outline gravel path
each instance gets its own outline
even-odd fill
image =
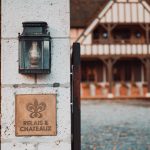
[[[82,150],[150,150],[150,101],[138,101],[134,100],[130,101],[112,101],[107,100],[103,101],[82,101],[81,106],[81,134],[82,146]]]

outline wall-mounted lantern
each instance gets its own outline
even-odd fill
[[[51,48],[50,43],[51,41],[50,34],[47,30],[47,23],[45,22],[23,22],[23,33],[20,35],[19,33],[19,73],[28,74],[35,74],[42,73],[42,74],[46,73],[50,73],[51,63]]]

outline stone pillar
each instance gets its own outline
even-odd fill
[[[2,97],[1,101],[2,115],[1,123],[2,127],[1,149],[4,150],[65,150],[71,150],[71,136],[70,95],[70,56],[69,33],[70,27],[69,23],[70,18],[69,9],[69,0],[54,0],[56,1],[48,0],[2,0],[2,8],[1,12],[2,18],[2,26],[1,53],[1,68],[2,70],[1,75],[2,87],[1,91]],[[56,94],[57,104],[56,103],[57,121],[57,136],[21,136],[17,137],[15,134],[15,96],[19,94]],[[22,33],[22,22],[26,21],[44,21],[48,23],[50,33],[52,38],[51,53],[51,73],[46,75],[23,75],[18,73],[18,32]]]

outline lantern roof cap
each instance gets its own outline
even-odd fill
[[[23,24],[23,27],[37,27],[39,26],[42,27],[40,26],[45,27],[47,26],[47,22],[41,21],[27,21],[29,22],[25,22],[21,23]]]

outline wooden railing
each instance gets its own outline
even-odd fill
[[[91,45],[81,45],[81,55],[145,55],[150,54],[150,43],[149,45],[145,44],[95,44]]]

